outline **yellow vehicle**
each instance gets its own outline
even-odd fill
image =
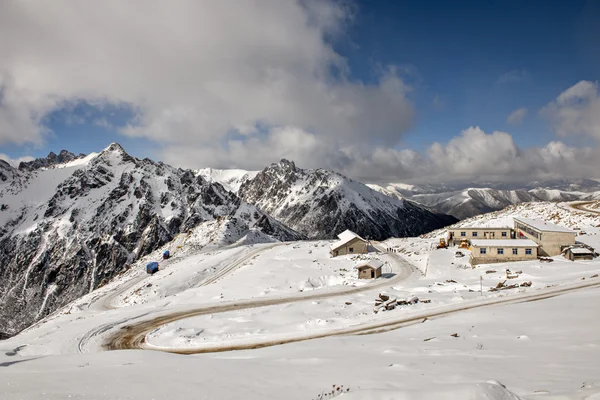
[[[447,244],[445,238],[440,238],[439,241],[439,243],[437,247],[438,249],[443,248],[447,248]]]

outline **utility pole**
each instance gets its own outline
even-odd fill
[[[483,295],[482,288],[482,275],[480,275],[480,292],[481,296]]]

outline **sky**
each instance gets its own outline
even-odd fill
[[[600,137],[600,50],[600,1],[484,1],[222,0],[128,1],[79,2],[62,0],[50,2],[9,0],[0,3],[0,157],[14,163],[66,149],[76,153],[98,152],[116,140],[133,156],[152,158],[185,168],[203,167],[260,169],[285,157],[303,168],[330,168],[365,182],[451,183],[489,182],[522,184],[543,179],[600,178],[598,148]]]

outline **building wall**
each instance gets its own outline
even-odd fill
[[[476,247],[472,247],[471,256],[471,264],[474,265],[490,263],[511,262],[533,260],[537,259],[538,253],[538,248],[535,247],[531,248],[532,254],[530,255],[526,254],[526,247],[501,247],[504,251],[504,254],[498,254],[497,250],[499,247],[486,247],[486,254],[481,254],[480,251],[481,246]],[[513,248],[517,248],[517,254],[513,254]]]
[[[591,254],[574,254],[569,250],[567,250],[566,257],[572,261],[579,260],[593,260],[593,255]]]
[[[351,241],[345,245],[331,252],[333,256],[340,256],[350,254],[366,254],[368,251],[367,242],[363,241],[359,238],[356,238]],[[350,251],[351,248],[354,251]]]
[[[358,279],[372,279],[372,271],[374,271],[374,278],[376,278],[380,277],[382,273],[382,268],[376,269],[369,267],[365,267],[367,268],[363,268],[359,269]]]
[[[452,235],[452,239],[449,239],[449,245],[459,244],[461,240],[465,239],[469,240],[474,239],[510,239],[512,229],[508,228],[459,228],[457,229],[453,229],[449,231]],[[465,236],[461,236],[461,232],[465,232]],[[473,236],[473,232],[476,232],[476,236]],[[504,231],[505,236],[501,236]]]
[[[523,237],[533,240],[540,246],[539,251],[539,256],[555,256],[561,254],[563,246],[571,245],[575,244],[576,233],[564,232],[551,232],[539,231],[527,226],[530,229],[524,230],[517,227],[524,224],[515,222],[515,227],[517,231],[517,235],[522,232]]]

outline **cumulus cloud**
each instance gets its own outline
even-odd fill
[[[589,81],[581,81],[560,94],[555,100],[542,109],[541,113],[549,118],[552,127],[556,134],[561,136],[578,135],[588,136],[600,141],[600,93],[598,83]]]
[[[513,125],[520,124],[523,120],[525,117],[527,113],[527,109],[525,108],[519,108],[510,113],[508,117],[507,118],[507,123]]]
[[[509,133],[498,131],[487,133],[478,127],[469,127],[446,143],[434,143],[423,152],[407,149],[398,149],[384,146],[354,145],[339,147],[335,141],[325,141],[313,133],[297,128],[272,129],[268,134],[245,141],[241,139],[230,140],[226,145],[197,149],[181,147],[165,149],[165,161],[173,163],[182,158],[190,161],[189,167],[195,167],[199,165],[232,168],[262,169],[265,165],[283,158],[295,161],[298,166],[305,168],[321,167],[337,171],[363,182],[385,184],[391,182],[422,183],[457,183],[461,184],[502,183],[527,184],[533,181],[564,178],[599,177],[597,172],[600,167],[600,160],[596,155],[596,150],[588,147],[580,148],[571,147],[559,141],[552,141],[545,146],[523,149],[518,147]],[[231,165],[232,158],[239,162]],[[274,148],[281,149],[276,153],[272,152]]]
[[[0,153],[0,160],[4,160],[12,166],[17,168],[20,163],[21,162],[26,162],[34,160],[34,157],[27,156],[16,158],[12,158],[4,153]]]
[[[560,141],[553,141],[542,147],[535,147],[523,149],[518,147],[509,133],[496,131],[488,134],[478,127],[470,127],[453,138],[446,144],[434,143],[424,152],[378,148],[369,154],[353,154],[349,159],[356,160],[347,164],[344,172],[366,182],[381,183],[397,182],[420,183],[459,183],[463,184],[500,183],[527,184],[534,181],[565,178],[599,177],[600,160],[597,156],[595,149],[588,147],[579,148],[571,147]]]
[[[235,164],[240,145],[252,149],[256,142],[268,142],[278,146],[270,151],[284,154],[289,145],[280,136],[286,127],[296,127],[319,137],[320,141],[336,145],[375,142],[393,146],[412,123],[414,110],[406,96],[410,89],[404,84],[400,72],[393,66],[383,68],[376,83],[367,84],[351,79],[346,61],[332,49],[329,40],[341,34],[354,12],[347,1],[290,1],[268,0],[213,1],[179,0],[173,2],[112,0],[82,3],[59,0],[50,3],[0,2],[0,143],[42,143],[46,134],[43,122],[48,113],[78,102],[99,105],[126,105],[135,111],[135,117],[121,130],[124,135],[146,138],[165,145],[165,149],[187,149],[180,153],[166,154],[170,159],[189,154],[183,165],[194,159],[191,149],[203,154],[217,143],[229,143],[229,162]],[[298,139],[291,133],[290,142]],[[228,157],[222,152],[215,157]]]

